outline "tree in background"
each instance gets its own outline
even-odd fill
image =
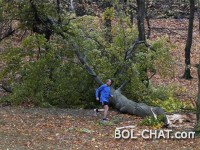
[[[111,23],[114,11],[113,8],[113,4],[112,0],[106,0],[104,3],[104,9],[103,16],[104,20],[105,32],[105,37],[108,42],[108,43],[112,43],[112,23]]]
[[[190,13],[189,22],[188,29],[188,33],[185,49],[185,71],[183,77],[183,78],[187,79],[191,79],[192,78],[190,70],[191,66],[191,61],[189,60],[191,60],[190,56],[192,43],[193,35],[193,26],[194,18],[195,6],[195,2],[194,0],[190,0]]]
[[[146,9],[145,6],[145,0],[137,0],[137,7],[138,5],[137,13],[138,15],[137,16],[138,30],[139,33],[138,37],[139,41],[146,41],[145,34],[145,22],[144,24],[145,16]]]

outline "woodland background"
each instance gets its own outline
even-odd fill
[[[98,118],[91,117],[90,109],[98,106],[94,93],[100,83],[108,78],[113,79],[113,88],[119,88],[123,83],[127,83],[122,90],[123,95],[136,102],[162,108],[167,114],[176,113],[196,113],[200,112],[197,99],[198,91],[198,76],[197,71],[200,54],[199,48],[200,22],[200,10],[199,1],[189,0],[131,0],[127,1],[117,0],[102,0],[98,1],[86,0],[69,1],[63,0],[0,0],[0,100],[2,105],[0,122],[1,126],[0,137],[5,140],[0,141],[0,148],[19,149],[62,149],[66,147],[70,149],[81,148],[123,149],[126,142],[127,149],[134,148],[153,149],[157,148],[165,150],[167,146],[172,149],[198,149],[199,139],[187,140],[158,140],[146,141],[141,139],[136,141],[114,141],[113,136],[114,127],[123,125],[138,124],[138,130],[146,128],[161,128],[162,124],[151,117],[152,123],[139,117],[122,114],[113,109],[110,114],[111,122],[106,127],[98,122]],[[176,123],[175,130],[193,129],[197,123],[194,118],[186,122]]]

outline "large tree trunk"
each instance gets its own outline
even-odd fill
[[[112,43],[112,21],[110,15],[111,14],[106,14],[105,17],[106,15],[104,23],[105,29],[105,39],[109,42],[107,43]],[[105,10],[108,9],[110,9],[112,6],[112,2],[109,0],[105,2]]]
[[[75,10],[76,16],[82,16],[86,15],[86,10],[84,5],[85,1],[81,0],[78,0],[75,4]],[[73,6],[73,1],[70,1],[71,5],[72,8]]]
[[[146,41],[145,32],[145,25],[144,23],[146,10],[145,5],[146,7],[146,0],[137,0],[137,16],[138,32],[139,32],[138,36],[138,40],[141,41]],[[145,66],[141,66],[143,71],[144,75],[142,75],[141,80],[146,87],[150,86],[149,85],[149,80],[147,74],[147,67]]]
[[[145,41],[145,28],[144,24],[145,14],[145,0],[137,0],[137,5],[138,9],[137,7],[138,11],[137,9],[138,16],[137,14],[138,29],[139,35],[138,34],[139,41]]]
[[[145,16],[146,20],[148,29],[147,34],[147,39],[149,39],[151,34],[151,30],[150,21],[150,14],[148,13],[149,1],[147,0],[146,3],[146,13],[145,11],[146,15],[146,18]]]
[[[198,66],[198,77],[199,81],[198,86],[198,93],[197,106],[197,110],[196,115],[197,119],[197,123],[195,128],[196,132],[200,133],[200,63]]]
[[[163,109],[159,108],[160,107],[155,107],[149,106],[143,103],[137,103],[132,100],[130,100],[122,94],[121,93],[120,89],[115,90],[114,88],[113,91],[113,100],[112,98],[111,102],[117,110],[121,111],[120,112],[129,114],[134,115],[141,116],[139,117],[154,116],[163,115],[164,117],[163,123],[164,122],[166,126],[167,124],[168,126],[169,122]]]
[[[190,67],[191,69],[190,62],[190,55],[192,43],[193,33],[193,28],[194,16],[195,8],[195,4],[194,0],[190,0],[190,15],[189,19],[188,34],[186,43],[185,52],[185,72],[183,76],[183,78],[187,79],[191,79],[192,77],[190,73]]]

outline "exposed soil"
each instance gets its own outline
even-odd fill
[[[25,150],[29,149],[45,150],[82,149],[86,150],[91,149],[126,149],[124,150],[136,149],[140,150],[142,149],[146,149],[150,150],[155,149],[170,149],[172,150],[177,149],[186,150],[190,149],[196,150],[200,148],[199,146],[200,138],[179,140],[171,139],[152,139],[148,140],[142,139],[139,135],[137,140],[131,139],[114,139],[115,128],[125,126],[136,125],[134,133],[138,134],[144,129],[148,129],[148,127],[138,125],[142,119],[137,117],[119,113],[115,111],[110,111],[109,116],[109,120],[108,124],[101,124],[101,115],[97,116],[98,117],[93,116],[93,110],[73,109],[61,109],[33,108],[11,107],[5,107],[0,109],[0,149],[3,150],[9,149],[10,150]],[[172,129],[174,132],[178,130],[182,130],[187,128],[191,128],[193,124],[189,122],[182,124],[178,125],[177,128]]]

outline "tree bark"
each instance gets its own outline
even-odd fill
[[[141,41],[146,41],[145,32],[145,26],[144,22],[145,18],[146,9],[145,5],[146,7],[146,1],[144,0],[137,0],[137,8],[138,6],[137,15],[138,31],[139,32],[138,35],[138,40]],[[141,76],[141,80],[146,87],[150,86],[149,85],[149,80],[147,74],[147,68],[145,65],[142,69],[145,74],[142,78]]]
[[[112,26],[111,19],[108,13],[108,17],[107,15],[104,22],[105,30],[105,39],[109,42],[107,43],[112,43],[112,33],[111,29],[112,31]],[[110,0],[106,2],[105,5],[105,10],[108,9],[110,9],[112,7],[112,3]]]
[[[148,29],[147,34],[146,38],[147,37],[148,40],[150,38],[151,32],[150,19],[150,15],[148,13],[149,1],[147,0],[146,3],[146,10],[145,8],[146,12],[145,11],[146,15],[146,18],[145,16],[146,20]]]
[[[75,47],[75,50],[74,50],[77,57],[81,63],[81,64],[85,66],[86,71],[92,76],[99,85],[102,85],[103,83],[101,80],[93,70],[88,64],[82,55],[77,49],[77,47]]]
[[[156,117],[154,116],[162,115],[164,116],[164,120],[163,121],[167,126],[169,123],[168,119],[163,109],[159,107],[155,107],[149,106],[143,103],[137,103],[132,100],[130,100],[122,94],[121,93],[121,92],[118,88],[117,90],[113,89],[112,88],[113,99],[111,100],[111,104],[118,110],[123,113],[131,114],[132,115],[136,115],[143,118],[147,116],[151,116]]]
[[[183,76],[183,78],[187,79],[191,79],[192,77],[190,71],[191,66],[190,63],[190,56],[192,43],[193,35],[193,28],[194,16],[195,8],[195,4],[194,0],[190,0],[190,15],[189,19],[188,34],[186,43],[185,52],[185,72]]]
[[[86,15],[86,10],[84,5],[85,1],[81,0],[78,0],[75,4],[75,10],[76,16],[82,16]],[[71,3],[72,5],[72,2]]]
[[[60,0],[57,0],[57,9],[58,19],[58,23],[61,23],[61,11],[60,4],[61,6]]]
[[[145,28],[144,24],[145,14],[145,0],[137,0],[137,4],[138,8],[137,12],[138,14],[137,16],[138,28],[139,36],[138,34],[139,41],[143,41],[147,40],[145,38]]]
[[[11,26],[6,32],[1,35],[0,36],[0,41],[1,41],[10,36],[14,34],[16,30],[14,28],[13,30]]]
[[[12,93],[13,92],[11,87],[10,86],[6,86],[2,84],[0,84],[0,87],[4,90],[9,93]]]
[[[36,33],[43,34],[45,35],[45,38],[49,41],[52,34],[51,25],[52,27],[53,22],[47,17],[42,17],[39,15],[37,7],[33,0],[30,0],[31,8],[33,10],[31,10],[34,14],[34,20],[32,24],[32,31]]]

